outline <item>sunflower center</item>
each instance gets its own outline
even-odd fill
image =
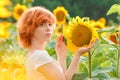
[[[78,47],[82,46],[87,45],[89,44],[92,37],[92,33],[90,29],[86,26],[84,25],[78,24],[78,26],[77,24],[72,32],[72,36],[71,37],[72,43],[76,45]]]
[[[102,28],[102,27],[98,25],[97,25],[93,27],[100,29]]]
[[[20,8],[20,9],[17,10],[17,14],[20,15],[24,12],[24,10]]]
[[[56,15],[57,20],[59,21],[63,21],[64,17],[65,17],[65,13],[63,11],[59,11]]]
[[[115,43],[117,44],[118,43],[116,39],[115,35],[110,35],[110,40]]]
[[[62,33],[62,28],[59,28],[58,31],[60,33]]]

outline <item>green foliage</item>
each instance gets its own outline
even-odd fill
[[[82,73],[80,74],[74,74],[72,80],[85,80],[86,76]]]
[[[110,33],[120,32],[120,31],[116,30],[116,27],[108,27],[110,28],[106,28],[98,30],[99,35],[100,39],[99,40],[91,51],[91,64],[92,76],[91,78],[87,77],[89,76],[89,60],[88,56],[81,56],[79,65],[78,69],[78,73],[74,74],[72,80],[116,80],[120,78],[120,74],[118,73],[120,70],[119,68],[120,64],[117,63],[120,63],[120,44],[113,44],[109,39],[108,41],[107,37],[102,37],[101,34],[105,32],[109,34]],[[93,19],[97,19],[101,17],[105,17],[109,19],[114,19],[112,18],[111,18],[110,14],[117,13],[117,16],[120,17],[120,5],[115,3],[120,3],[120,0],[79,0],[31,0],[34,1],[31,6],[43,6],[51,10],[51,11],[55,9],[58,6],[63,6],[67,9],[71,16],[81,16],[79,17],[87,16]],[[1,39],[2,41],[2,43],[0,43],[0,61],[2,61],[5,63],[11,64],[9,63],[10,61],[12,65],[14,63],[18,64],[22,64],[24,62],[20,59],[25,59],[23,58],[26,53],[26,50],[22,48],[18,45],[17,36],[16,23],[13,23],[15,22],[10,16],[10,18],[4,19],[0,19],[0,21],[9,21],[13,22],[12,24],[9,28],[8,30],[10,34],[8,39]],[[55,46],[56,42],[55,39],[57,38],[52,38],[52,39],[48,44],[46,47],[46,49],[49,53],[52,56],[56,59],[57,58],[55,50]],[[67,69],[72,61],[73,55],[72,53],[68,51],[67,58],[66,57]],[[13,6],[17,4],[18,3],[25,4],[29,6],[30,6],[29,4],[24,2],[26,0],[10,0],[12,1],[14,5]],[[110,16],[106,16],[106,12],[112,4],[114,4],[110,9],[107,14]],[[120,43],[120,35],[118,38],[118,39]],[[13,63],[11,62],[12,60],[13,62]],[[114,17],[113,14],[112,16]]]
[[[33,5],[34,6],[43,6],[51,10],[51,11],[53,10],[58,6],[63,6],[67,9],[69,13],[72,17],[75,16],[86,17],[84,16],[89,17],[92,19],[95,19],[96,20],[102,17],[105,17],[107,20],[108,21],[112,19],[115,21],[116,21],[116,20],[115,16],[106,16],[106,14],[108,10],[111,6],[111,5],[115,4],[120,3],[120,0],[100,0],[102,1],[98,0],[34,0]]]
[[[114,13],[117,13],[118,14],[117,18],[119,22],[120,20],[120,4],[114,4],[114,6],[113,4],[107,13],[107,15],[110,15]]]
[[[120,15],[120,4],[114,4],[114,6],[113,4],[107,13],[107,15],[113,14],[114,13],[118,13],[116,14]]]
[[[106,28],[98,30],[100,39],[99,40],[93,49],[91,51],[92,53],[91,60],[92,58],[91,63],[92,61],[91,65],[92,69],[91,67],[92,72],[90,73],[92,73],[92,77],[91,78],[87,77],[89,76],[89,69],[88,62],[89,64],[88,56],[82,56],[80,60],[81,61],[79,65],[78,73],[76,74],[74,74],[73,79],[74,80],[119,80],[119,73],[116,72],[119,72],[119,67],[117,66],[120,66],[119,63],[119,56],[120,58],[119,53],[120,55],[119,51],[120,49],[119,49],[120,47],[118,43],[117,45],[112,43],[112,42],[105,38],[101,36],[101,33],[105,32],[109,33],[120,32],[114,28],[116,27],[109,27],[111,28]]]
[[[56,42],[55,39],[53,39],[47,44],[46,49],[50,55],[54,57],[56,60],[57,56],[56,58],[55,46]]]

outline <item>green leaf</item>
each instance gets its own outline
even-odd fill
[[[68,68],[72,60],[72,56],[70,55],[68,55],[66,59],[67,68]]]
[[[113,14],[114,13],[118,13],[119,16],[120,14],[120,4],[114,4],[114,6],[113,4],[109,10],[108,9],[107,15]]]
[[[100,73],[96,76],[94,77],[97,78],[100,80],[110,80],[112,78],[109,76],[110,75],[104,72],[102,73]]]
[[[87,79],[87,76],[83,73],[79,74],[74,74],[72,78],[72,80],[85,80],[86,77]]]
[[[102,44],[114,44],[109,40],[100,36],[99,37]]]
[[[55,40],[51,40],[47,45],[48,48],[53,48],[54,50],[56,42]]]
[[[92,76],[94,77],[102,73],[107,73],[113,70],[113,67],[110,67],[102,70],[99,66],[98,68],[97,68],[93,71],[92,72]]]
[[[108,27],[110,28],[99,29],[98,31],[99,33],[106,32],[115,32],[115,27]]]
[[[106,60],[108,61],[105,61],[99,65],[103,68],[112,66],[111,65],[110,60]]]

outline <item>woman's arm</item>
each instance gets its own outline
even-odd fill
[[[77,72],[78,66],[80,60],[80,56],[86,52],[90,51],[93,46],[95,42],[93,42],[90,46],[86,47],[81,47],[79,48],[74,56],[72,61],[68,69],[65,74],[66,76],[66,80],[71,80],[73,75]]]
[[[78,66],[80,60],[80,56],[86,52],[90,51],[93,46],[97,40],[97,38],[90,46],[86,47],[81,47],[79,48],[74,56],[72,61],[68,69],[66,71],[66,54],[67,50],[63,41],[63,36],[61,35],[62,36],[58,37],[56,45],[56,50],[58,58],[58,60],[64,71],[66,78],[66,80],[71,80],[73,75],[77,72]]]
[[[63,41],[63,36],[61,35],[62,36],[58,37],[56,44],[56,48],[55,49],[57,53],[58,61],[62,68],[65,73],[66,69],[66,55],[67,51],[65,43]]]
[[[55,62],[52,62],[48,63],[44,65],[37,68],[37,72],[38,71],[44,75],[47,79],[48,80],[66,80],[65,75],[59,68],[57,64]]]

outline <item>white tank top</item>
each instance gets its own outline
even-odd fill
[[[61,71],[63,71],[61,67],[60,66],[60,65],[55,59],[50,56],[46,50],[37,50],[35,51],[31,54],[31,55],[26,58],[26,72],[27,80],[48,80],[46,79],[45,79],[44,75],[42,75],[39,71],[38,73],[37,68],[48,63],[55,61],[59,66]]]

